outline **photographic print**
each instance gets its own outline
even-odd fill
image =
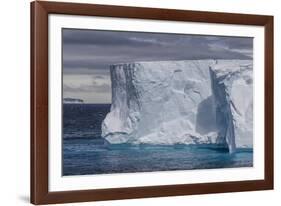
[[[141,198],[261,190],[273,189],[274,185],[273,100],[273,52],[274,17],[266,15],[231,13],[104,5],[40,1],[33,1],[31,5],[31,43],[30,132],[31,136],[30,147],[30,198],[32,204],[49,204]]]
[[[63,176],[76,175],[126,173],[225,168],[253,167],[253,37],[193,35],[183,34],[96,30],[63,28],[62,33],[63,87]]]

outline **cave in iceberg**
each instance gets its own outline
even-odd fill
[[[113,65],[110,68],[112,87],[112,103],[110,111],[107,115],[102,124],[102,137],[112,144],[128,143],[131,144],[157,144],[162,145],[185,144],[190,144],[215,145],[226,148],[232,153],[238,148],[244,147],[252,148],[253,142],[253,89],[252,85],[253,81],[252,75],[253,73],[252,60],[185,60],[183,61],[161,61],[128,63]]]

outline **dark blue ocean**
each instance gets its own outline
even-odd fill
[[[119,145],[111,145],[105,142],[101,137],[101,123],[110,109],[110,105],[102,104],[63,104],[63,175],[76,175],[99,174],[160,171],[181,170],[200,169],[223,168],[248,167],[253,167],[253,149],[243,149],[239,150],[234,154],[230,154],[225,150],[201,146],[176,145],[172,146],[134,145],[134,146],[125,144]]]

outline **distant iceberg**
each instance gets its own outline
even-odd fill
[[[64,104],[81,104],[85,102],[81,99],[71,98],[64,98],[63,101]]]
[[[112,87],[112,102],[111,109],[102,123],[102,137],[112,144],[128,143],[135,144],[159,144],[163,145],[182,144],[211,144],[226,148],[232,153],[238,148],[244,147],[252,148],[253,144],[253,92],[252,81],[253,65],[252,60],[188,60],[184,61],[167,61],[147,62],[129,63],[114,65],[110,67]]]

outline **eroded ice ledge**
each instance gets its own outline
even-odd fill
[[[113,144],[127,143],[136,144],[159,144],[163,145],[180,144],[210,144],[228,148],[231,153],[237,148],[244,147],[252,147],[253,136],[252,131],[253,126],[252,113],[253,105],[252,92],[252,60],[187,60],[185,61],[171,61],[143,62],[113,65],[110,67],[112,87],[112,102],[111,109],[102,124],[102,136],[109,142]]]

